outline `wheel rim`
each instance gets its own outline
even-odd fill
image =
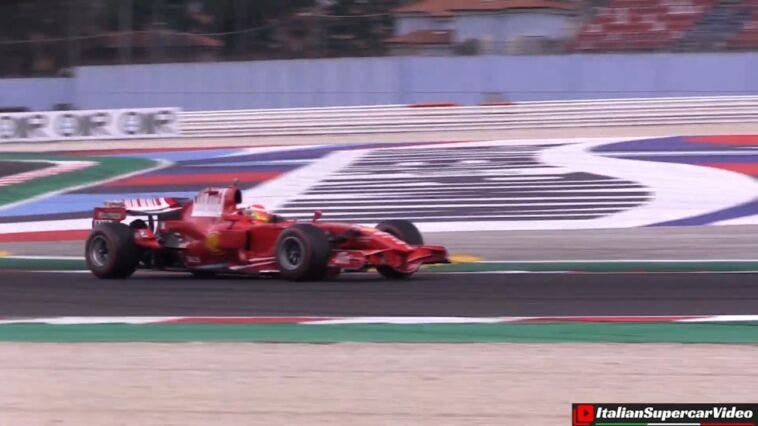
[[[94,265],[98,267],[102,267],[108,263],[110,255],[107,242],[105,238],[99,235],[97,235],[91,240],[90,244],[89,257],[91,261]]]
[[[280,265],[283,269],[292,270],[297,269],[301,264],[303,259],[304,249],[302,242],[297,237],[287,237],[281,241],[281,247],[279,255],[279,261]]]

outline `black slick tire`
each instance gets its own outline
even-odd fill
[[[380,222],[376,225],[376,229],[388,233],[401,240],[411,245],[419,245],[423,244],[423,238],[420,232],[414,224],[409,221],[403,220],[388,220]],[[393,279],[402,279],[410,277],[413,273],[402,272],[385,265],[381,265],[376,268],[379,273],[386,278]]]
[[[85,247],[85,257],[87,265],[91,272],[99,278],[110,279],[122,279],[131,276],[137,268],[140,256],[140,250],[134,241],[134,230],[125,224],[117,223],[103,223],[95,226],[87,239]]]
[[[327,267],[331,249],[327,236],[320,228],[309,224],[295,224],[281,232],[276,243],[276,257],[282,278],[297,281],[316,281],[324,279],[327,275]]]

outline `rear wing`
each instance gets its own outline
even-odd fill
[[[124,220],[129,216],[136,216],[151,217],[180,210],[192,199],[186,198],[175,198],[164,197],[160,198],[149,198],[133,199],[118,201],[111,201],[105,202],[103,206],[95,208],[93,212],[93,225],[105,222],[120,222]]]

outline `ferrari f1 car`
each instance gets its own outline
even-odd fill
[[[187,272],[204,277],[227,273],[276,275],[293,280],[317,280],[336,277],[342,270],[363,271],[374,268],[386,278],[405,278],[416,272],[422,264],[447,263],[447,252],[443,246],[423,245],[422,235],[410,221],[388,220],[380,223],[374,228],[345,223],[319,221],[321,213],[316,211],[311,222],[300,222],[269,213],[261,206],[242,206],[241,191],[235,186],[227,188],[210,188],[203,190],[193,199],[165,198],[128,200],[108,203],[94,209],[93,228],[86,242],[85,256],[88,267],[95,276],[102,278],[128,278],[137,268]]]

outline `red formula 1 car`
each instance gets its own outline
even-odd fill
[[[110,202],[94,210],[93,229],[86,243],[85,254],[87,265],[94,275],[101,278],[127,278],[138,268],[161,270],[187,271],[198,276],[211,276],[218,273],[275,274],[291,280],[316,280],[335,277],[343,270],[365,271],[372,266],[387,278],[409,277],[423,264],[448,262],[446,249],[441,246],[423,245],[422,236],[411,222],[400,220],[389,220],[380,223],[374,228],[351,224],[319,221],[320,212],[316,211],[312,222],[299,222],[271,214],[260,206],[241,207],[241,191],[235,186],[227,188],[202,190],[194,199],[159,198]],[[128,216],[138,218],[125,225]]]

